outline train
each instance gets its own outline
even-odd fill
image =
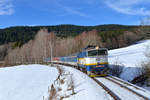
[[[77,66],[77,68],[86,73],[91,77],[102,76],[107,76],[109,73],[109,68],[108,64],[109,66],[108,59],[108,49],[106,48],[101,48],[98,46],[89,45],[80,52],[74,55],[65,57],[55,57],[51,60],[54,62],[60,62],[71,63],[75,63]],[[50,61],[50,58],[47,58],[47,61]]]

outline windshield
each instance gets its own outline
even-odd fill
[[[96,56],[103,55],[107,55],[107,50],[91,50],[89,51],[88,52],[88,56]]]

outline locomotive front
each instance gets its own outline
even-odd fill
[[[108,62],[108,50],[105,48],[100,48],[96,47],[94,48],[87,48],[82,52],[81,53],[80,55],[79,53],[78,60],[78,65],[84,69],[86,69],[88,75],[92,77],[99,76],[105,76],[109,73]]]

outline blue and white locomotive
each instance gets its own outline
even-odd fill
[[[83,51],[77,55],[77,63],[80,69],[82,70],[86,70],[87,74],[92,77],[97,76],[105,76],[109,73],[108,62],[108,50],[105,48],[100,48],[97,46],[88,46],[87,48],[83,49]]]
[[[108,52],[107,48],[100,48],[97,46],[88,46],[82,50],[83,51],[75,55],[66,57],[55,57],[51,60],[57,62],[64,62],[77,64],[77,68],[85,72],[90,76],[92,77],[99,76],[105,76],[109,74],[108,61]]]

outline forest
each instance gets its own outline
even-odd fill
[[[113,49],[127,46],[132,44],[136,42],[137,41],[147,38],[150,32],[150,27],[148,26],[133,26],[113,25],[109,25],[89,26],[85,26],[65,25],[59,25],[55,26],[41,26],[31,27],[27,26],[19,27],[12,27],[0,30],[0,44],[1,42],[0,51],[0,60],[5,60],[6,65],[12,65],[16,63],[39,63],[43,62],[45,58],[49,58],[51,55],[51,51],[54,57],[68,56],[79,52],[88,45],[99,45],[100,47],[104,47],[109,49]]]
[[[76,36],[81,33],[85,31],[90,31],[94,29],[96,29],[99,33],[100,34],[105,33],[109,34],[114,33],[120,34],[125,31],[129,30],[132,31],[137,27],[139,26],[133,26],[117,25],[105,25],[89,26],[85,26],[69,25],[57,25],[55,26],[21,26],[11,27],[3,29],[0,29],[0,45],[5,44],[12,42],[16,42],[14,43],[18,46],[20,46],[32,39],[34,39],[35,36],[40,29],[44,28],[48,29],[48,32],[53,32],[58,36],[62,38],[69,37],[71,36],[72,37]]]

